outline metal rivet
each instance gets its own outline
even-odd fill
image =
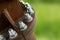
[[[0,35],[0,40],[6,40],[3,35]]]
[[[19,1],[23,4],[24,4],[27,9],[28,10],[26,11],[32,15],[34,12],[34,11],[29,3],[27,1],[26,3],[22,0]]]
[[[28,3],[29,2],[25,3],[25,6],[30,8],[32,6]]]
[[[12,39],[16,37],[17,37],[17,32],[10,28],[8,31],[9,33],[10,38]]]
[[[28,13],[33,14],[34,12],[34,11],[29,3],[26,3],[27,12],[30,12]]]
[[[19,26],[21,30],[22,31],[23,31],[27,29],[27,25],[21,21],[19,22]]]
[[[21,3],[25,5],[25,2],[23,0],[19,0]]]
[[[26,12],[25,17],[26,22],[30,22],[34,19],[27,13]]]

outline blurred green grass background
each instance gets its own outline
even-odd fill
[[[60,40],[60,2],[59,4],[60,0],[23,0],[29,2],[32,6],[34,9],[36,13],[37,23],[35,30],[34,30],[37,40]]]

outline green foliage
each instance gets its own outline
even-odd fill
[[[59,40],[60,36],[60,30],[59,32],[60,28],[60,5],[58,4],[48,4],[40,3],[36,3],[38,4],[33,4],[31,5],[35,8],[37,19],[37,25],[35,31],[35,33],[38,38],[42,38],[40,39],[43,40]],[[41,40],[39,39],[37,39],[39,40]],[[39,36],[40,37],[38,37],[38,36]],[[44,39],[44,38],[45,38],[46,39]]]
[[[52,2],[56,3],[60,3],[60,0],[24,0],[29,2],[32,3],[41,2],[50,3],[54,3]]]

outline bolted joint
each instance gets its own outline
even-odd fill
[[[19,27],[21,30],[22,31],[26,30],[27,29],[27,25],[21,21],[19,23]]]
[[[29,3],[27,2],[25,7],[27,8],[27,12],[32,15],[34,12],[34,11]]]
[[[12,29],[10,29],[8,31],[9,33],[9,37],[12,39],[17,37],[17,32]]]
[[[33,19],[27,12],[25,15],[25,21],[27,22],[31,22]]]

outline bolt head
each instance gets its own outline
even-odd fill
[[[0,35],[0,40],[6,40],[3,35]]]
[[[28,11],[31,15],[35,12],[34,11],[29,3],[26,3],[27,13]]]
[[[25,5],[25,2],[23,0],[19,0],[21,3]]]
[[[19,27],[21,30],[22,31],[26,30],[27,29],[27,25],[21,21],[19,23]]]
[[[30,22],[34,19],[27,13],[26,12],[25,17],[26,22]]]
[[[17,37],[17,32],[15,30],[11,29],[8,30],[10,38],[12,39],[16,37]]]

